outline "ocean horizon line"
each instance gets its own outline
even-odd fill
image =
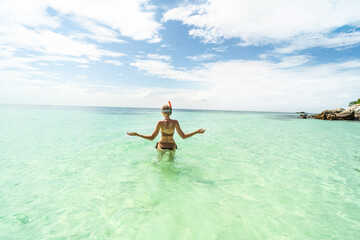
[[[44,104],[26,104],[0,103],[0,106],[18,106],[39,107],[55,107],[76,108],[120,108],[125,109],[123,108],[140,109],[149,109],[154,110],[159,109],[161,108],[149,107],[137,107],[109,106],[102,106],[80,105],[66,105]],[[220,109],[199,109],[195,108],[191,109],[183,108],[175,108],[177,112],[178,110],[183,111],[194,111],[215,112],[232,112],[263,113],[278,113],[295,114],[300,111],[271,111],[249,110],[242,110]],[[305,112],[311,114],[316,114],[313,112]]]

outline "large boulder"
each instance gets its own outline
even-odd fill
[[[354,111],[354,116],[353,120],[355,120],[360,121],[360,104],[355,104],[345,110],[346,111]]]
[[[333,110],[333,112],[338,113],[342,112],[346,109],[342,108],[337,108]]]
[[[352,110],[356,112],[356,111],[360,111],[360,104],[355,104],[350,107],[345,110]]]
[[[339,113],[335,113],[336,119],[337,120],[354,120],[355,112],[352,110],[348,110],[348,109]]]
[[[316,119],[331,120],[336,120],[336,116],[334,112],[330,110],[326,110],[318,114],[315,114],[314,117]]]
[[[302,119],[307,119],[308,116],[305,112],[303,115],[302,113],[299,117]]]
[[[354,120],[360,121],[360,111],[356,111],[354,115]]]

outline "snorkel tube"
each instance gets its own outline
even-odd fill
[[[172,113],[172,106],[170,101],[168,101],[170,108],[170,116]]]

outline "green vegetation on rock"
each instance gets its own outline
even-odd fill
[[[354,101],[350,102],[348,106],[350,107],[355,104],[360,104],[360,98],[356,101]]]

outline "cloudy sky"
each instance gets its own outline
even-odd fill
[[[101,0],[71,0],[0,0],[0,104],[28,104],[137,107],[159,107],[171,99],[174,108],[216,109],[270,111],[304,111],[313,112],[340,107],[346,107],[348,103],[360,97],[360,0],[354,0],[250,0],[171,1],[165,0]]]

